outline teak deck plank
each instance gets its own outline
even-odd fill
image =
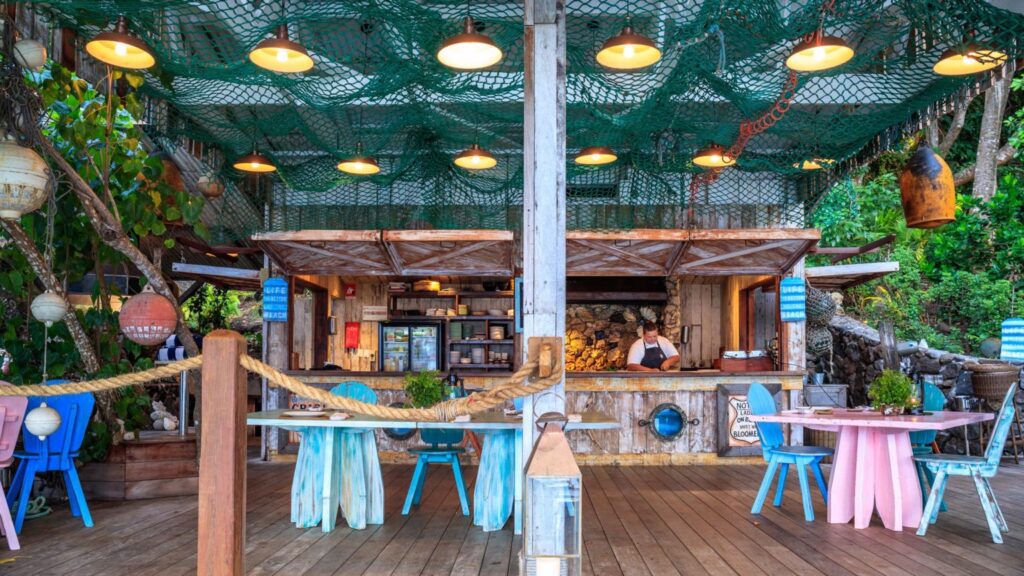
[[[759,466],[585,467],[583,503],[583,573],[604,576],[655,574],[772,574],[898,576],[1014,575],[1024,573],[1024,467],[1006,464],[992,483],[1011,529],[1003,546],[992,544],[973,483],[953,478],[946,492],[949,509],[922,539],[910,528],[899,534],[882,528],[878,519],[866,530],[828,523],[823,501],[814,495],[815,523],[804,523],[795,473],[790,475],[782,508],[767,503],[760,517],[748,512],[765,469]],[[293,576],[381,574],[477,575],[516,574],[522,538],[512,535],[511,522],[501,531],[486,533],[461,514],[450,470],[436,466],[428,476],[421,505],[405,517],[400,514],[413,467],[394,465],[385,466],[385,524],[351,531],[341,518],[335,531],[325,535],[319,528],[297,529],[288,521],[292,464],[250,461],[248,475],[246,568],[252,576]],[[59,502],[50,516],[25,522],[21,552],[0,551],[0,576],[99,576],[188,576],[196,573],[196,496],[137,501],[90,503],[96,526],[88,530]],[[465,467],[464,473],[471,496],[476,467]]]

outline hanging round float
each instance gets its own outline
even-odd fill
[[[37,210],[46,199],[50,172],[47,165],[41,156],[31,149],[21,146],[12,137],[8,136],[0,141],[0,219],[18,219],[24,214]]]
[[[151,286],[147,285],[142,292],[131,298],[122,305],[119,316],[119,324],[122,332],[129,340],[144,346],[152,346],[164,343],[169,336],[173,334],[177,324],[177,316],[174,307],[168,299],[156,293]]]
[[[47,51],[44,45],[36,40],[28,39],[24,39],[15,43],[13,52],[15,61],[23,68],[38,72],[43,68],[47,59]]]
[[[927,145],[922,143],[908,161],[899,179],[902,205],[908,228],[935,228],[955,220],[955,189],[952,172],[946,162]]]
[[[35,319],[43,323],[48,327],[64,318],[67,311],[67,303],[65,299],[51,290],[47,290],[34,298],[30,306],[31,313]]]
[[[214,174],[205,174],[197,179],[197,187],[199,190],[206,198],[211,199],[219,197],[225,192],[225,186]]]
[[[61,416],[56,410],[48,406],[44,400],[40,406],[30,411],[25,415],[24,422],[25,429],[30,433],[38,437],[40,441],[45,441],[46,437],[54,433],[61,426]]]

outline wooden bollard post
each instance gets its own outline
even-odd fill
[[[246,443],[245,430],[247,382],[245,371],[239,364],[240,358],[246,351],[246,341],[239,333],[228,330],[216,330],[205,337],[203,343],[202,383],[203,387],[199,479],[198,557],[197,576],[240,576],[244,574],[246,487]]]

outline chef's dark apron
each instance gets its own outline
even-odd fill
[[[654,369],[660,369],[662,364],[667,359],[658,341],[654,347],[647,347],[645,342],[643,343],[645,351],[642,359],[640,363],[643,367]]]

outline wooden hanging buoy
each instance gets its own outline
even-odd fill
[[[119,323],[122,331],[127,338],[143,346],[151,346],[163,344],[174,331],[177,324],[177,315],[173,306],[167,298],[156,293],[151,286],[147,285],[142,292],[131,298],[122,305],[119,315]]]
[[[911,228],[934,228],[955,220],[955,189],[952,172],[944,160],[932,150],[930,146],[922,143],[908,161],[899,181],[901,192],[901,198],[907,226]]]

